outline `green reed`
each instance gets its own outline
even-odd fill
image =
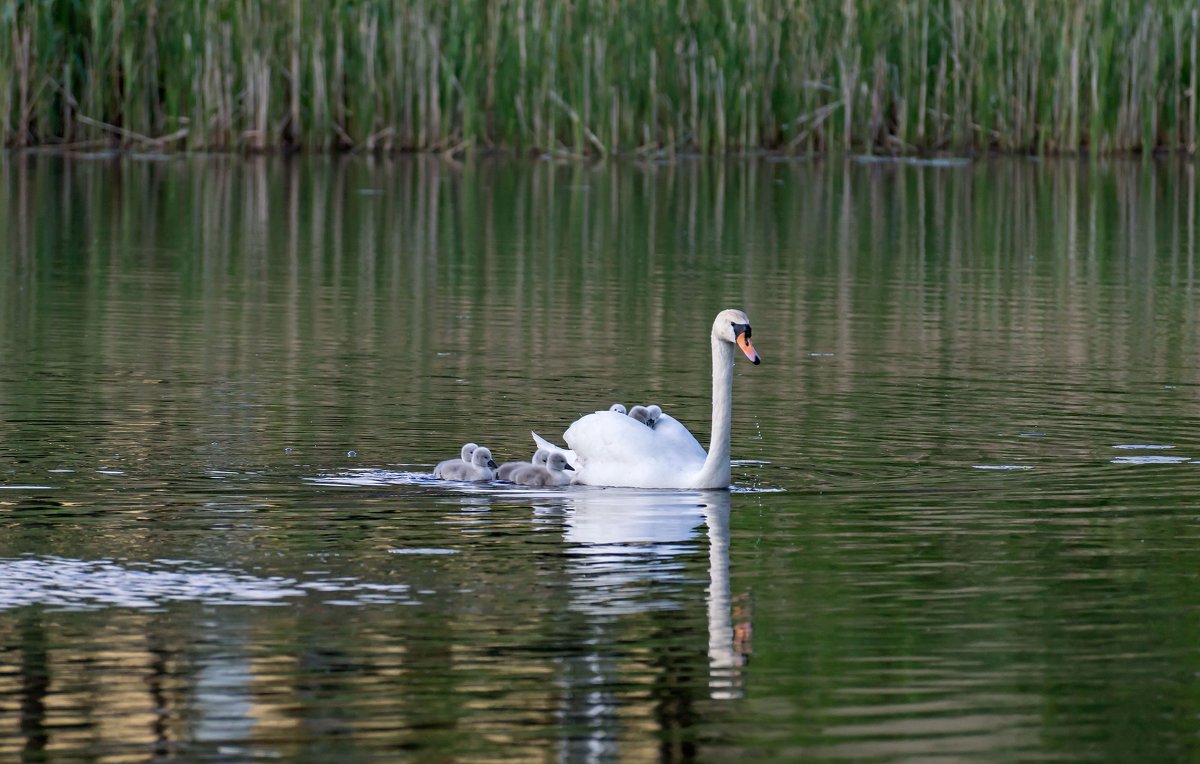
[[[458,151],[494,147],[571,155],[713,153],[761,149],[796,151],[846,150],[885,153],[929,151],[1081,152],[1102,153],[1197,150],[1197,85],[1200,12],[1184,0],[1043,0],[1035,4],[995,0],[700,0],[694,3],[620,0],[335,0],[0,0],[0,141],[7,146],[57,144],[138,149]]]

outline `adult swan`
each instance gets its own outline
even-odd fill
[[[710,447],[707,454],[684,425],[664,414],[653,429],[628,416],[612,411],[598,411],[576,420],[563,435],[569,449],[566,456],[576,471],[574,482],[599,486],[688,489],[728,488],[731,481],[730,448],[733,370],[736,345],[756,366],[761,360],[752,344],[749,318],[740,309],[726,309],[717,315],[711,330],[712,364],[712,423]],[[533,433],[539,447],[561,450]]]

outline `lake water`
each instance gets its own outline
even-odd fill
[[[0,162],[0,755],[11,761],[369,761],[1192,760],[1200,753],[1200,365],[1195,166],[1189,163],[747,161],[606,165],[413,159],[61,158],[9,156]],[[531,428],[557,441],[576,415],[614,403],[659,403],[708,441],[710,322],[727,305],[748,311],[763,364],[736,363],[732,492],[522,488],[433,482],[429,469],[469,439],[489,445],[499,460],[529,457]]]

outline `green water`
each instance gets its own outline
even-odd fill
[[[1196,268],[1196,176],[1192,165],[1001,161],[932,165],[829,161],[584,165],[360,159],[64,159],[9,156],[0,160],[0,756],[29,761],[371,761],[1190,760],[1198,755],[1200,644],[1200,328]],[[529,457],[531,428],[555,440],[577,415],[614,403],[658,403],[708,441],[710,322],[727,305],[747,310],[764,364],[735,366],[732,492],[540,489],[433,482],[428,471],[468,439],[487,444],[500,460]]]

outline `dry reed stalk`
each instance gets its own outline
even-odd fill
[[[873,150],[1139,151],[1200,150],[1196,111],[1200,81],[1200,13],[1189,0],[1093,3],[1058,0],[1016,6],[1004,0],[899,0],[712,0],[706,3],[641,3],[634,0],[337,0],[320,12],[297,0],[220,0],[159,7],[159,0],[77,0],[62,5],[0,0],[0,139],[6,146],[95,139],[114,134],[77,119],[78,114],[149,137],[189,127],[188,147],[214,149],[287,147],[443,150],[475,143],[585,152],[640,149],[669,152],[681,148],[717,153],[758,148]]]

